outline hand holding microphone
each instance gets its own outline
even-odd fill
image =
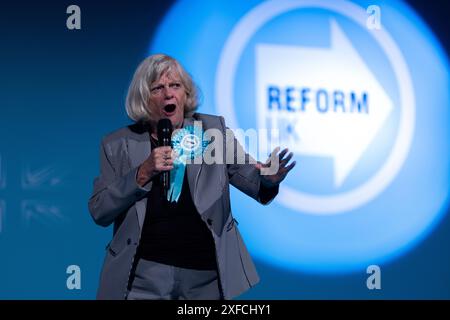
[[[170,173],[169,171],[173,169],[174,155],[171,146],[172,125],[170,119],[161,119],[158,123],[158,147],[152,149],[150,156],[142,163],[138,171],[137,178],[137,182],[141,187],[158,174],[162,172],[161,179],[163,191],[167,191],[170,185]]]

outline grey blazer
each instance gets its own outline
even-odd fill
[[[146,194],[151,190],[152,182],[142,187],[137,184],[136,177],[138,167],[150,155],[151,147],[148,133],[142,125],[136,124],[121,129],[110,134],[103,139],[100,150],[100,176],[95,179],[93,192],[88,203],[90,213],[97,224],[105,227],[114,222],[113,237],[107,247],[97,295],[97,299],[126,299],[130,276],[146,212]],[[237,222],[232,215],[230,206],[229,183],[263,204],[269,203],[278,193],[278,187],[271,190],[268,195],[260,193],[260,174],[253,164],[215,164],[211,165],[203,164],[188,164],[186,171],[192,199],[199,213],[211,232],[215,243],[218,271],[224,298],[230,299],[242,293],[259,282],[259,278],[254,265],[237,227]],[[223,117],[195,113],[192,118],[184,119],[184,126],[191,124],[195,121],[202,121],[203,129],[217,128],[225,135],[226,126]],[[235,154],[242,148],[236,140]],[[222,148],[226,148],[225,142]]]

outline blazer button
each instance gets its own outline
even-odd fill
[[[212,224],[212,220],[211,219],[207,219],[207,222],[210,227]]]
[[[129,237],[127,240],[127,245],[130,245],[131,244],[131,240]]]

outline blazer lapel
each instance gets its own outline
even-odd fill
[[[140,132],[135,132],[135,134],[128,138],[127,145],[130,163],[131,170],[137,167],[140,165],[147,159],[151,152],[151,147],[149,135],[148,131],[144,130]],[[145,197],[136,202],[136,209],[139,226],[142,229],[146,211],[147,197]]]
[[[188,164],[186,168],[186,172],[188,180],[189,187],[192,199],[197,208],[198,208],[198,200],[196,194],[197,188],[198,190],[197,185],[202,166],[202,164],[198,164],[194,163],[195,164]],[[183,127],[189,126],[189,125],[193,126],[194,124],[195,119],[193,118],[187,118],[185,119],[184,120]]]

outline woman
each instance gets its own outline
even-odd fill
[[[107,247],[97,298],[102,299],[231,299],[253,286],[259,281],[254,265],[244,244],[230,209],[229,183],[263,204],[269,203],[278,193],[278,186],[295,164],[287,165],[293,154],[286,155],[287,149],[283,150],[276,159],[279,163],[278,169],[270,175],[262,175],[261,171],[270,164],[252,163],[218,163],[210,164],[181,161],[180,150],[174,153],[170,146],[160,147],[158,142],[157,123],[162,119],[169,119],[176,133],[192,129],[196,123],[200,123],[203,131],[216,130],[229,140],[230,135],[226,128],[223,117],[195,113],[198,103],[197,89],[190,76],[176,60],[166,55],[158,54],[149,57],[142,62],[136,71],[130,86],[126,102],[126,109],[129,116],[136,123],[106,136],[102,141],[100,153],[101,175],[95,179],[93,193],[89,201],[89,210],[96,223],[102,226],[114,225],[113,238]],[[171,180],[169,198],[162,196],[161,173],[170,171]],[[223,154],[231,152],[234,160],[242,149],[231,134],[232,143],[237,145],[236,150],[232,150],[227,143],[223,144]],[[200,154],[206,150],[200,148]]]

